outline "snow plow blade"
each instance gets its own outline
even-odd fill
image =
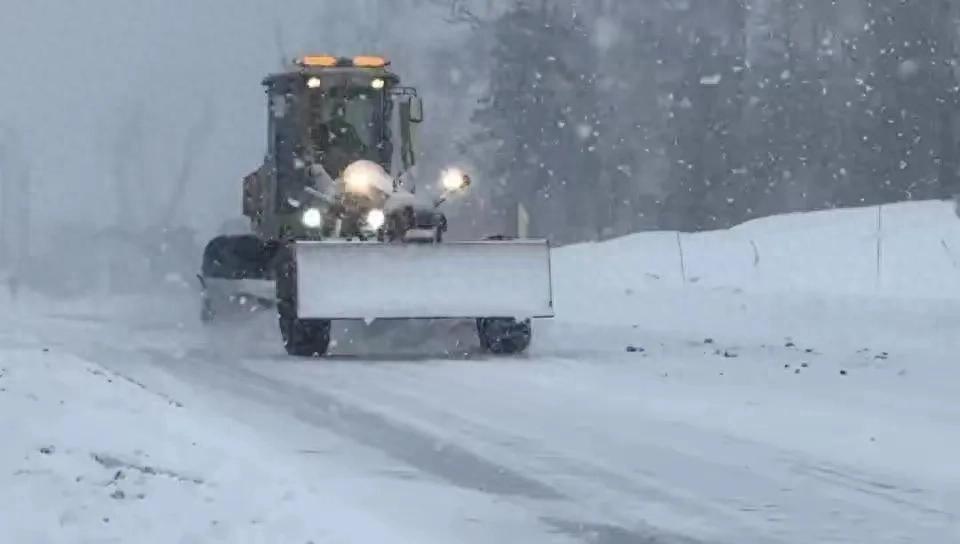
[[[550,267],[550,250],[547,241],[531,240],[460,242],[433,244],[401,244],[334,242],[299,242],[295,244],[297,279],[298,317],[302,319],[423,319],[496,317],[513,318],[548,318],[554,316]]]

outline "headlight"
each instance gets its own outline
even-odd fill
[[[369,192],[372,187],[388,193],[392,191],[392,181],[384,169],[377,163],[367,160],[358,160],[347,167],[344,171],[342,177],[347,192],[365,194]]]
[[[385,86],[385,80],[384,80],[380,78],[372,79],[371,86],[373,89],[378,90],[383,89]]]
[[[441,175],[441,183],[445,190],[450,191],[455,191],[464,189],[470,185],[470,179],[468,175],[459,168],[451,168],[444,171]]]
[[[316,208],[309,208],[303,212],[301,220],[304,226],[311,229],[318,228],[323,224],[323,217],[321,211]]]
[[[308,88],[315,89],[319,88],[322,84],[321,80],[316,77],[312,77],[308,79],[307,84]]]
[[[383,210],[377,209],[373,209],[368,212],[366,219],[367,226],[371,229],[376,230],[382,227],[385,222],[385,215]]]

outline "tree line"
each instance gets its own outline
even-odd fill
[[[461,149],[492,183],[483,199],[508,231],[526,224],[528,233],[562,243],[605,238],[648,229],[701,230],[726,227],[769,214],[952,196],[958,190],[958,74],[959,9],[948,0],[595,0],[504,0],[498,3],[436,0],[450,9],[450,23],[467,25],[470,31],[460,55],[489,79],[475,106]]]

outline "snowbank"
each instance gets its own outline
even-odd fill
[[[786,338],[855,351],[870,347],[884,351],[892,345],[926,355],[913,361],[910,366],[929,365],[931,387],[937,385],[933,374],[954,373],[953,366],[943,367],[944,354],[950,353],[960,325],[960,221],[948,202],[916,202],[870,208],[838,210],[763,218],[728,230],[689,234],[670,232],[642,233],[608,241],[560,248],[553,252],[554,290],[558,325],[566,323],[599,334],[612,327],[632,328],[689,341],[709,337],[761,344],[782,345]]]
[[[697,285],[709,288],[729,288],[762,293],[804,292],[808,293],[891,297],[960,299],[960,223],[950,202],[928,201],[864,208],[785,215],[756,220],[729,230],[689,234],[670,232],[642,233],[602,243],[573,246],[555,251],[555,269],[573,271],[557,278],[560,297],[602,285],[600,289],[618,292],[635,289]]]
[[[958,448],[960,378],[960,222],[948,202],[921,202],[869,208],[789,215],[760,219],[729,230],[691,234],[668,232],[643,233],[605,242],[560,248],[553,253],[557,320],[541,325],[535,353],[586,362],[607,373],[602,405],[620,404],[605,417],[634,417],[670,421],[758,444],[767,444],[824,466],[837,465],[843,479],[861,469],[877,476],[873,481],[904,481],[903,489],[922,489],[937,515],[923,522],[942,531],[946,520],[956,527],[960,482],[949,453]]]

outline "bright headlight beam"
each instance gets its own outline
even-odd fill
[[[372,229],[376,230],[383,226],[385,222],[385,215],[383,210],[379,209],[373,209],[368,212],[366,219],[366,224]]]
[[[379,164],[368,160],[358,160],[348,166],[342,174],[342,178],[346,191],[355,194],[369,194],[371,190],[379,190],[384,192],[388,192],[392,190],[392,179]]]
[[[372,79],[371,86],[373,89],[378,90],[383,89],[385,86],[385,80],[384,80],[380,78]]]
[[[372,179],[368,172],[363,171],[359,170],[350,171],[346,172],[343,178],[346,189],[349,193],[361,194],[365,193],[369,190],[372,180]]]
[[[310,208],[304,211],[301,219],[304,226],[308,228],[318,228],[322,225],[323,219],[322,214],[318,208]]]
[[[315,89],[320,87],[322,83],[320,79],[316,77],[312,77],[308,79],[307,84],[308,88]]]
[[[441,178],[441,182],[444,188],[448,191],[455,191],[461,189],[465,185],[464,180],[464,172],[458,168],[449,168],[442,173]]]

